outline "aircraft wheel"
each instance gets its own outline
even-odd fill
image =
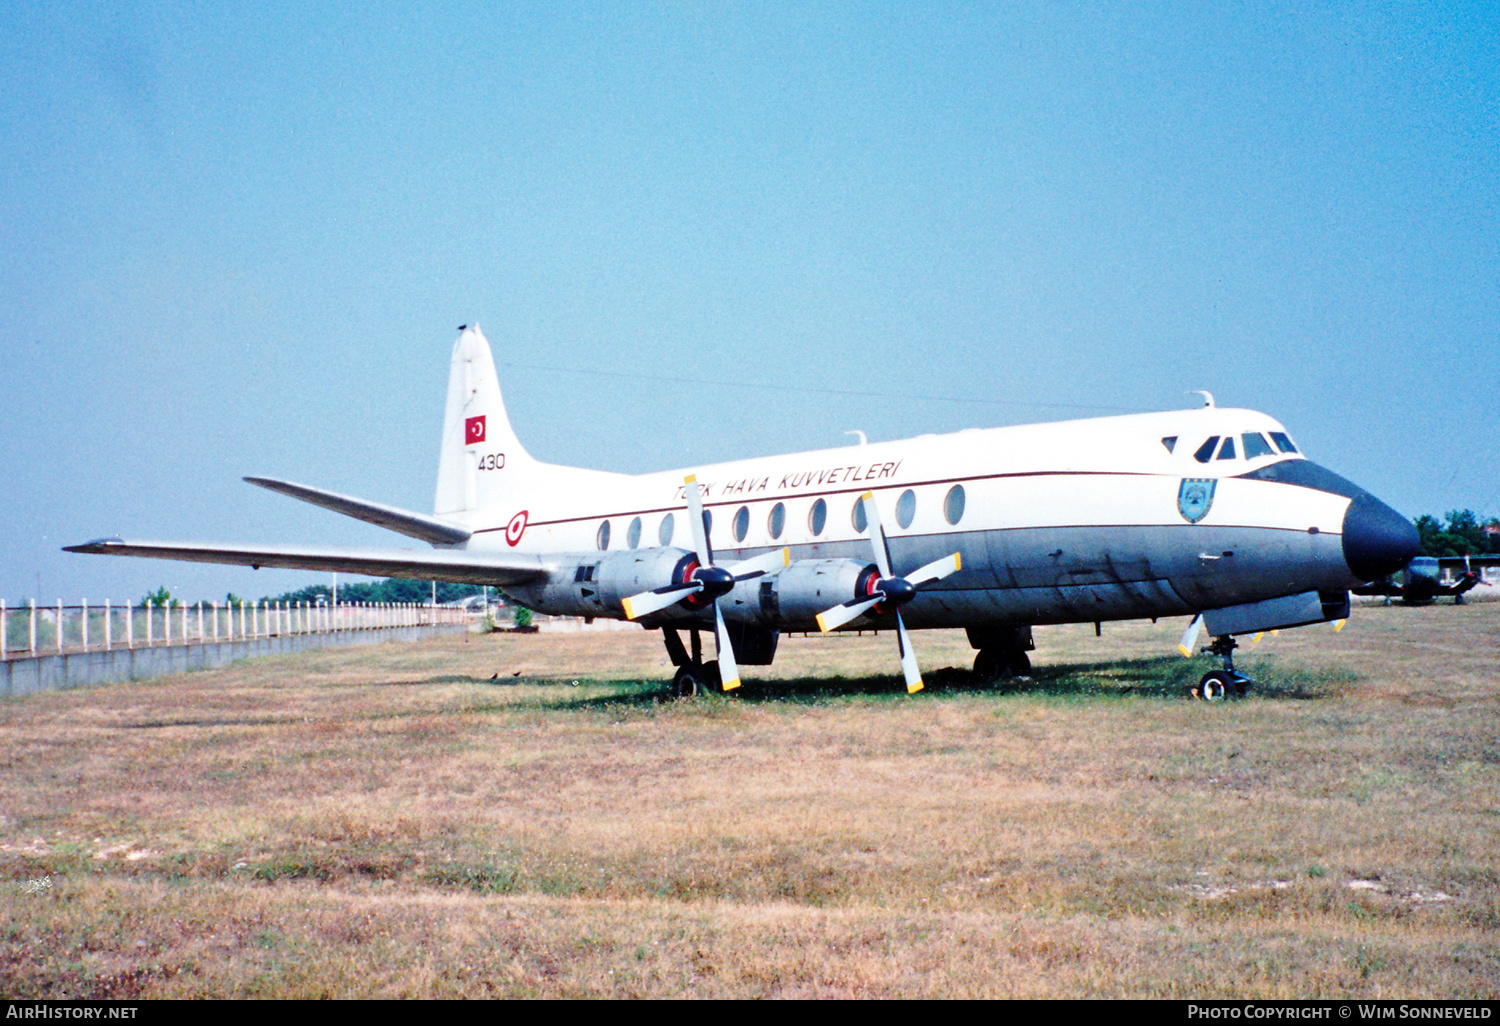
[[[1204,675],[1200,682],[1198,694],[1202,700],[1213,702],[1221,701],[1227,698],[1234,684],[1233,679],[1226,671],[1213,671]]]
[[[1002,649],[981,649],[976,655],[972,674],[976,683],[985,684],[992,684],[997,682],[1030,675],[1031,667],[1029,658],[1024,651],[1010,651]]]
[[[673,680],[673,697],[678,699],[695,697],[700,694],[703,689],[703,683],[701,679],[702,668],[697,666],[689,665],[678,668]]]
[[[972,672],[975,682],[981,684],[991,684],[999,680],[1005,671],[1005,663],[999,654],[993,650],[987,649],[981,649],[976,655]]]
[[[716,659],[703,664],[698,675],[700,681],[701,693],[723,693],[722,680],[719,670],[719,664]]]

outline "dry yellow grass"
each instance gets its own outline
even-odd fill
[[[667,669],[655,635],[488,636],[258,660],[220,671],[10,702],[0,707],[7,773],[0,783],[0,975],[6,997],[397,996],[1490,997],[1500,992],[1500,740],[1500,604],[1361,610],[1343,633],[1317,627],[1265,639],[1242,658],[1268,685],[1248,701],[1210,706],[1178,698],[1178,684],[1208,667],[1169,658],[1182,623],[1039,629],[1036,682],[1018,691],[968,690],[959,671],[930,670],[927,694],[905,697],[890,637],[786,639],[775,668],[750,668],[740,697],[665,702]],[[918,636],[924,667],[964,667],[973,658],[961,633]]]

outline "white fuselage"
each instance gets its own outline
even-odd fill
[[[1350,499],[1342,494],[1239,476],[1301,455],[1277,451],[1245,459],[1242,444],[1227,458],[1195,456],[1207,438],[1286,435],[1278,422],[1253,410],[1200,409],[989,429],[753,459],[695,468],[712,521],[709,537],[717,560],[730,561],[786,545],[793,561],[842,558],[869,561],[872,544],[854,517],[860,495],[874,491],[897,574],[956,550],[964,569],[920,594],[905,613],[910,627],[1103,620],[1179,614],[1310,590],[1344,590],[1354,582],[1340,552],[1341,524]],[[500,548],[543,554],[579,566],[642,549],[665,547],[688,547],[683,470],[628,477],[537,465],[515,504],[470,519],[471,550]],[[583,580],[515,590],[519,599],[547,611],[619,616],[617,598]],[[766,622],[753,582],[737,587],[725,610],[728,617]],[[1185,480],[1213,481],[1213,495],[1205,510],[1180,508]],[[507,539],[505,527],[522,509],[525,502],[525,532]],[[766,625],[807,630],[806,622]]]

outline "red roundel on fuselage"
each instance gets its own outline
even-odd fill
[[[519,544],[527,525],[529,511],[523,510],[511,518],[505,529],[505,537],[509,546],[514,547]]]

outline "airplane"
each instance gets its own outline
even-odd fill
[[[1353,594],[1365,596],[1385,596],[1389,605],[1389,598],[1398,598],[1406,605],[1431,605],[1439,597],[1452,597],[1457,605],[1465,604],[1464,596],[1482,581],[1481,570],[1487,567],[1500,565],[1500,556],[1471,556],[1441,557],[1417,556],[1403,570],[1368,583],[1350,588]],[[1443,584],[1442,573],[1446,569],[1454,572],[1453,584]]]
[[[681,697],[740,685],[739,665],[770,665],[782,633],[845,630],[892,631],[909,693],[924,686],[909,631],[963,627],[976,653],[973,676],[982,682],[1029,674],[1035,626],[1181,616],[1193,618],[1181,645],[1186,654],[1205,628],[1224,669],[1206,673],[1194,693],[1211,700],[1244,693],[1251,682],[1232,666],[1236,636],[1347,618],[1350,589],[1404,568],[1419,548],[1415,525],[1370,493],[1306,458],[1280,423],[1261,412],[1216,407],[1210,394],[1199,408],[984,429],[748,459],[678,471],[630,475],[543,463],[523,448],[506,414],[489,344],[477,325],[462,327],[452,351],[433,514],[414,512],[279,479],[247,477],[246,481],[428,543],[428,551],[100,540],[65,551],[487,584],[532,610],[555,615],[625,619],[659,631],[674,666],[673,693]],[[713,633],[716,659],[706,661],[699,632]]]

